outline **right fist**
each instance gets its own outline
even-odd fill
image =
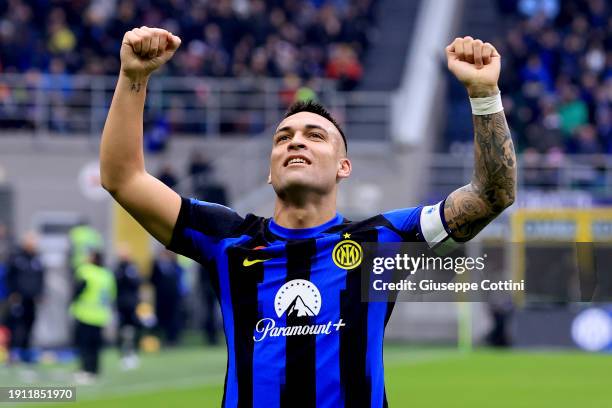
[[[147,76],[172,58],[181,43],[180,38],[163,29],[142,26],[127,32],[124,36],[120,52],[121,66],[121,70],[130,77]]]

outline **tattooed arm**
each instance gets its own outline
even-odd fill
[[[503,111],[495,114],[473,116],[473,120],[475,132],[475,171],[471,183],[451,193],[445,201],[444,212],[445,218],[452,233],[453,238],[458,241],[465,241],[472,238],[506,208],[514,202],[516,179],[516,162],[513,144]]]
[[[143,117],[147,83],[151,73],[170,59],[180,44],[180,39],[164,30],[143,27],[126,33],[121,49],[121,69],[116,88],[103,131],[100,149],[100,165],[101,183],[120,205],[124,208],[146,229],[164,245],[169,243],[180,208],[181,200],[176,193],[145,171],[143,144]]]
[[[516,191],[516,159],[513,144],[504,113],[504,112],[473,116],[475,168],[471,183],[451,193],[445,201],[444,215],[451,232],[451,236],[458,241],[466,241],[472,238],[506,208],[514,202]],[[498,95],[497,80],[499,76],[500,56],[492,45],[466,37],[456,39],[447,49],[450,70],[466,85],[470,98],[480,98]]]

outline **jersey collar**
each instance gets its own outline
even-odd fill
[[[270,231],[277,236],[287,239],[305,239],[312,238],[320,234],[326,230],[334,226],[342,223],[344,217],[340,214],[336,213],[335,217],[323,224],[315,227],[299,229],[286,228],[276,224],[271,217],[268,226]]]

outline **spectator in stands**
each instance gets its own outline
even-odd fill
[[[329,62],[326,68],[326,73],[328,77],[339,80],[339,89],[347,91],[355,88],[363,74],[363,69],[355,54],[354,50],[349,46],[345,44],[339,44],[333,51]]]
[[[9,311],[8,320],[8,326],[11,332],[10,350],[9,361],[14,362],[21,361],[27,363],[33,363],[33,358],[31,347],[31,340],[32,330],[36,317],[36,306],[43,294],[44,286],[44,268],[38,254],[37,236],[32,232],[28,232],[23,238],[20,245],[10,256],[7,263],[7,282]]]
[[[178,183],[178,177],[174,169],[169,163],[163,164],[159,173],[157,177],[162,182],[171,188],[175,188]]]
[[[561,130],[567,135],[573,134],[574,130],[588,122],[588,111],[586,103],[580,98],[576,87],[572,85],[563,85],[560,91],[561,102],[559,106],[559,113],[561,121]]]
[[[139,295],[141,280],[137,265],[132,259],[129,247],[125,244],[118,246],[118,262],[114,271],[117,288],[117,310],[119,319],[118,334],[118,343],[121,356],[121,364],[123,369],[130,370],[138,367],[139,361],[137,353],[140,334],[141,325],[136,313],[136,309],[140,301],[140,295]]]
[[[192,194],[204,187],[209,182],[213,168],[210,164],[200,150],[194,150],[190,156],[187,168],[187,173],[191,180]]]

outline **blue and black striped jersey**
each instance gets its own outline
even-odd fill
[[[440,206],[408,208],[387,212],[359,222],[351,222],[338,214],[330,221],[317,227],[304,229],[287,229],[268,219],[250,214],[243,218],[229,208],[219,205],[183,198],[180,213],[168,248],[202,263],[211,271],[216,292],[220,301],[228,352],[228,361],[222,407],[291,407],[367,407],[378,408],[387,406],[384,384],[383,359],[383,339],[385,327],[391,315],[393,303],[361,303],[360,268],[356,263],[360,254],[360,243],[375,242],[422,241],[432,235],[431,224],[442,225]],[[438,219],[433,221],[425,214],[434,214]]]

